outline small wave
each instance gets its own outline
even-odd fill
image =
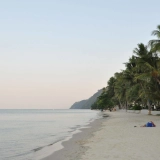
[[[70,129],[76,129],[80,127],[81,127],[81,125],[77,125],[73,127],[70,127]]]
[[[53,145],[58,142],[64,140],[64,138],[62,138],[46,146],[50,146]]]
[[[44,147],[39,147],[35,149],[32,150],[35,152],[36,152],[40,150],[46,146],[42,146]]]
[[[39,147],[32,150],[32,151],[36,152],[44,148],[45,147],[53,145],[58,142],[64,140],[64,138],[60,138],[62,139],[57,140],[52,143],[48,144],[49,145]]]
[[[73,130],[67,132],[69,132],[70,133],[76,131],[76,129]]]
[[[74,130],[78,128],[79,127],[70,127],[70,129]]]
[[[103,114],[103,118],[109,117],[109,115],[105,114]]]

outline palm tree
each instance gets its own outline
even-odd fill
[[[115,78],[116,78],[115,82],[114,91],[114,97],[117,98],[117,99],[119,102],[120,107],[122,104],[123,103],[126,109],[127,112],[128,106],[127,91],[129,89],[130,83],[129,85],[127,78],[129,77],[125,78],[125,71],[123,71],[119,73],[115,73]]]
[[[122,71],[119,73],[115,73],[114,77],[111,77],[108,82],[107,86],[104,91],[99,98],[97,102],[100,106],[105,107],[115,105],[123,106],[121,104],[125,105],[127,110],[127,108],[128,104],[132,104],[134,102],[139,104],[140,105],[148,105],[149,113],[147,114],[151,114],[151,106],[152,102],[157,103],[159,106],[160,98],[160,58],[158,54],[160,53],[160,25],[157,25],[157,30],[153,30],[152,35],[157,36],[157,39],[149,41],[150,50],[148,50],[148,46],[147,46],[143,44],[142,43],[138,44],[138,47],[134,49],[133,54],[134,53],[127,63],[125,63],[126,69]]]
[[[152,49],[152,51],[157,52],[155,51],[160,51],[160,25],[158,25],[157,28],[157,30],[152,31],[152,35],[157,36],[158,39],[151,40],[149,41],[149,45]]]
[[[141,85],[144,91],[146,99],[147,99],[149,108],[149,114],[151,114],[151,101],[155,100],[153,99],[158,99],[160,100],[160,96],[157,98],[157,95],[154,94],[155,92],[160,94],[159,83],[160,85],[160,70],[159,66],[160,60],[157,54],[153,53],[153,51],[148,51],[147,46],[146,46],[143,44],[138,44],[138,48],[135,49],[134,52],[135,53],[137,57],[136,66],[137,72],[135,76],[135,79],[140,81],[143,82]]]

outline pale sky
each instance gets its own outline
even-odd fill
[[[0,0],[0,72],[1,76],[0,81],[0,108],[42,108],[46,109],[51,108],[69,108],[74,102],[87,99],[100,89],[106,86],[109,78],[124,68],[124,62],[127,62],[137,44],[142,42],[147,44],[150,39],[155,38],[151,36],[151,31],[155,29],[160,22],[160,1],[158,0],[78,0]]]

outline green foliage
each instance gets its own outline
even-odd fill
[[[93,110],[98,108],[97,103],[96,102],[91,105],[91,110]]]
[[[149,46],[150,46],[152,51],[157,52],[155,51],[160,51],[160,25],[158,25],[157,28],[157,30],[154,30],[152,33],[153,36],[157,36],[158,39],[150,40],[149,42]]]
[[[135,110],[141,110],[143,108],[139,105],[135,105],[135,107],[134,105],[132,109]]]
[[[113,108],[114,104],[115,105],[114,101],[110,95],[108,93],[108,89],[107,88],[103,88],[103,90],[102,94],[98,97],[96,102],[93,104],[92,103],[91,109],[97,109],[102,110],[110,108]]]
[[[96,102],[93,106],[92,108],[103,109],[107,108],[111,108],[116,105],[120,106],[118,107],[125,106],[127,110],[127,108],[136,110],[140,110],[141,106],[139,105],[146,106],[148,105],[149,110],[151,108],[151,104],[147,104],[150,100],[155,103],[159,104],[160,100],[160,58],[158,54],[160,51],[160,25],[158,25],[156,30],[152,32],[152,35],[157,36],[157,40],[152,40],[148,43],[150,48],[142,43],[141,43],[136,46],[138,47],[133,50],[133,54],[132,56],[126,64],[125,62],[126,69],[118,73],[115,73],[113,77],[110,78],[107,84],[108,84],[106,88],[104,88],[102,93],[98,98]],[[139,104],[132,107],[131,106],[127,107],[129,103],[130,104]]]

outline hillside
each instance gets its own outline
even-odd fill
[[[97,96],[98,98],[101,94],[102,92],[102,88],[101,90],[97,90],[99,91],[97,92],[92,96],[88,99],[86,100],[82,100],[78,102],[76,102],[69,108],[72,109],[90,109],[92,104],[97,100]]]

